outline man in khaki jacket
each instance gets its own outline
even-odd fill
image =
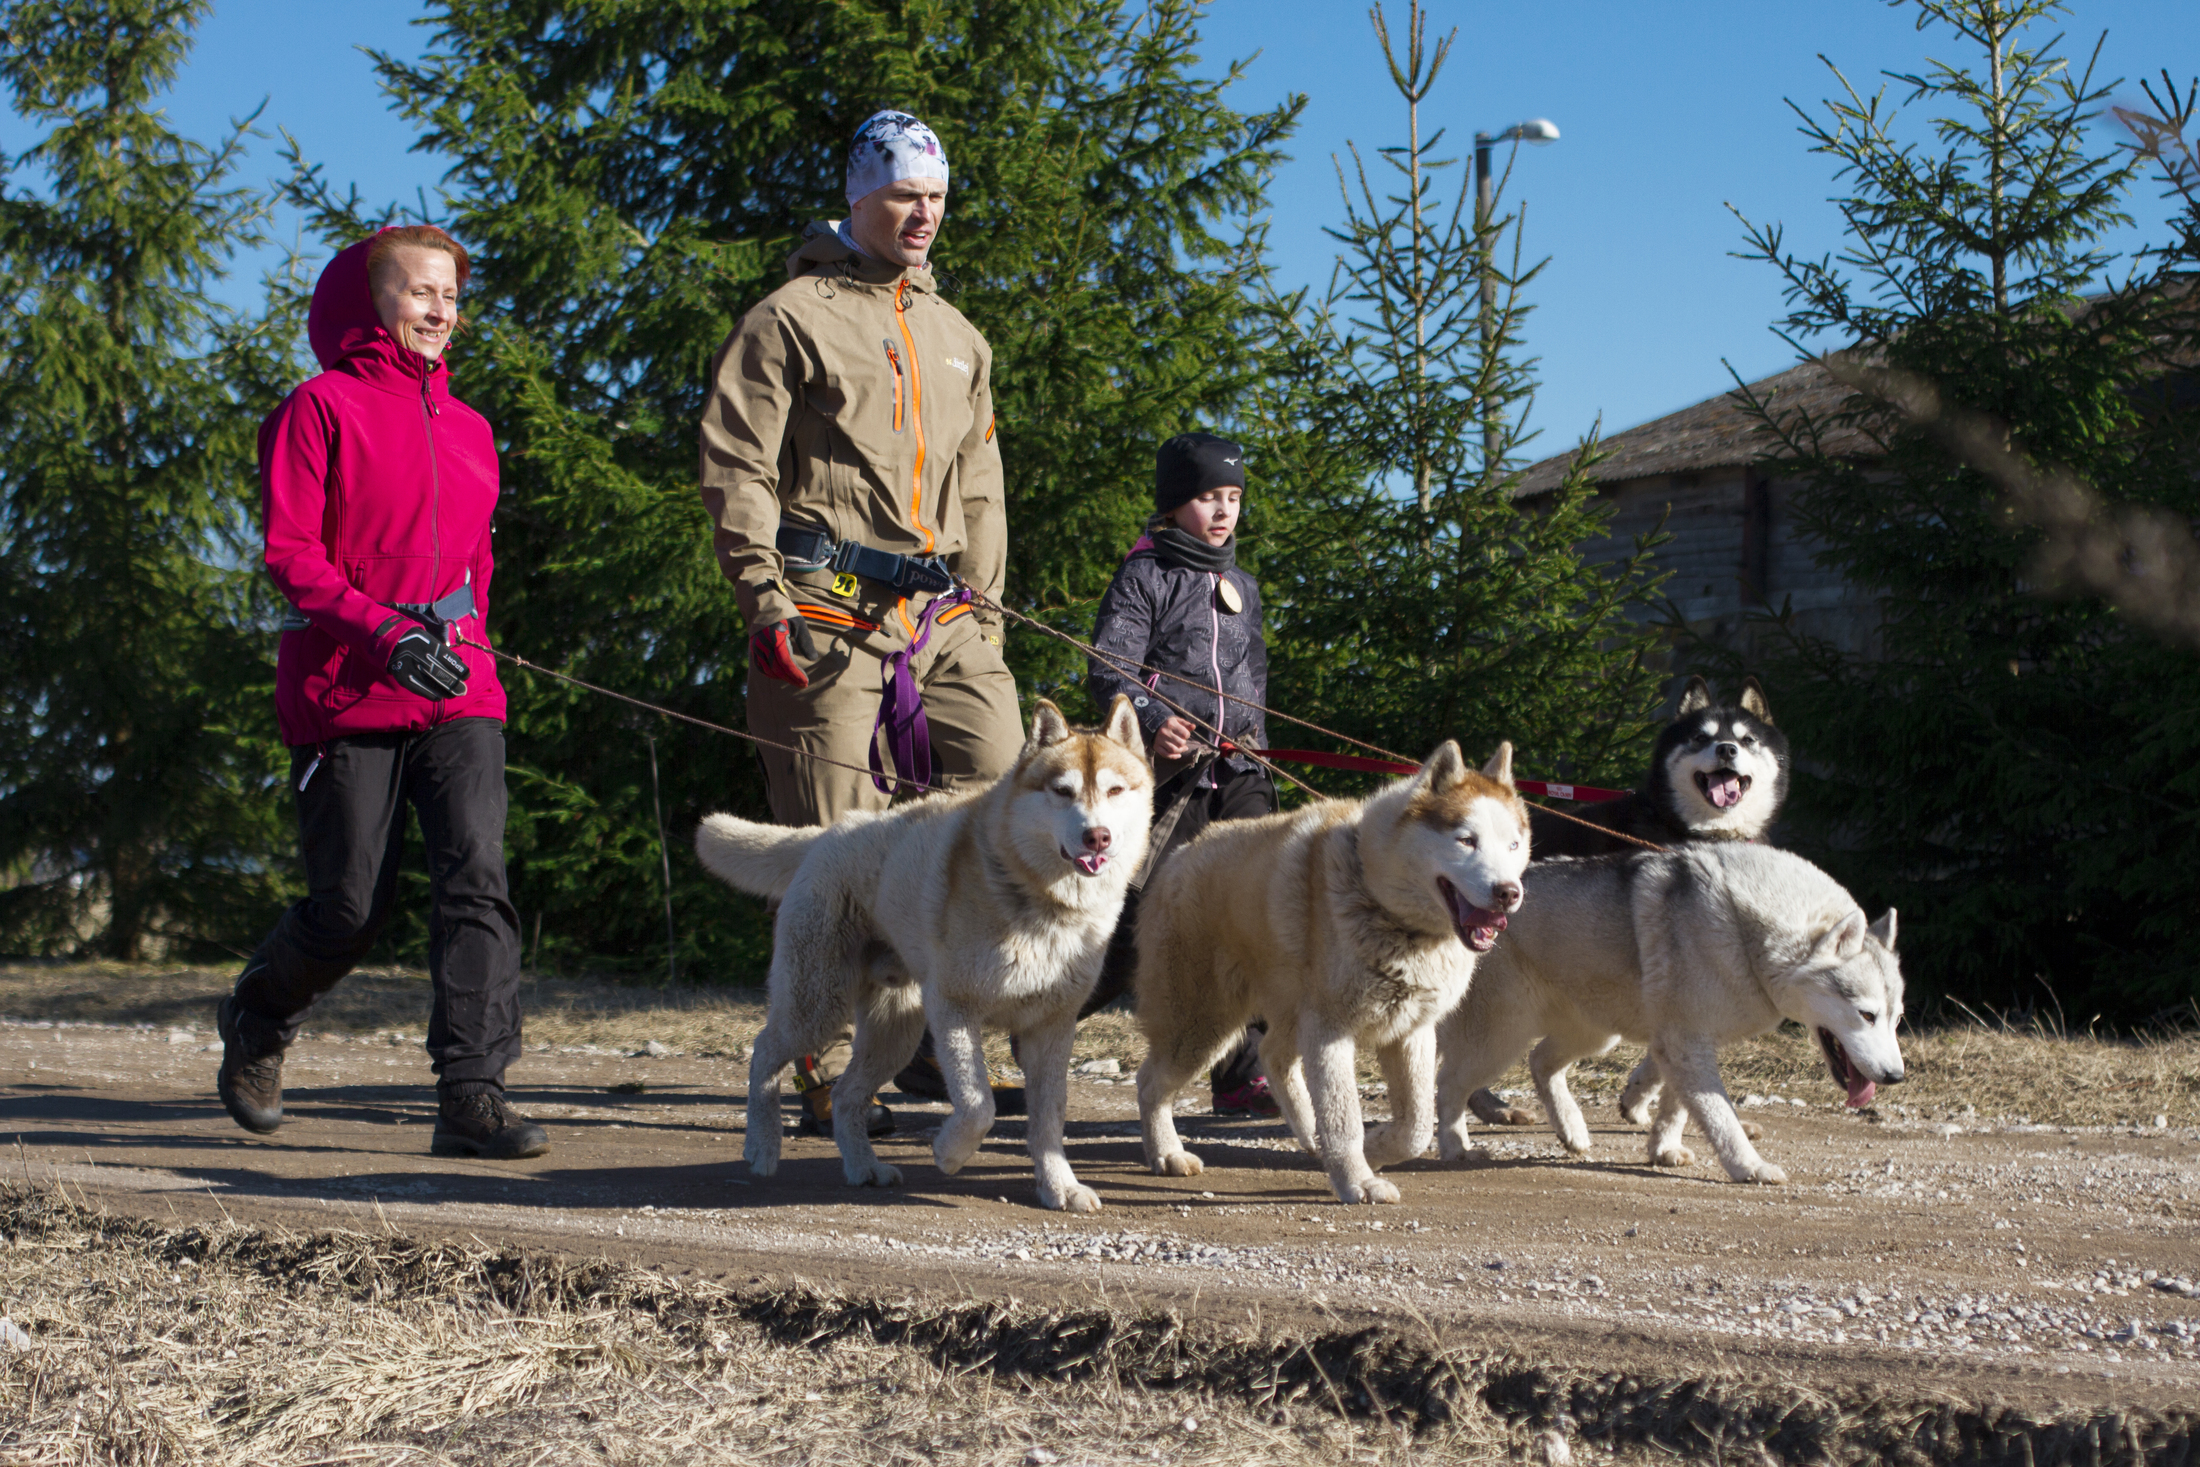
[[[850,150],[847,221],[812,224],[787,262],[788,282],[749,311],[717,353],[701,434],[701,486],[723,572],[732,582],[750,633],[749,728],[760,737],[862,768],[869,762],[890,658],[923,640],[909,667],[922,694],[935,782],[951,789],[990,782],[1010,767],[1022,741],[1021,718],[995,615],[961,604],[930,605],[956,578],[996,602],[1002,593],[1006,540],[1003,482],[990,389],[991,349],[975,327],[940,297],[926,263],[944,213],[948,168],[935,134],[908,113],[881,111],[863,124]],[[863,773],[763,746],[771,812],[783,824],[829,824],[851,809],[884,807],[891,797]]]
[[[750,630],[749,726],[759,736],[865,767],[889,656],[909,646],[943,576],[925,577],[926,561],[996,600],[1002,589],[1006,531],[990,386],[991,349],[973,325],[939,296],[926,262],[944,210],[947,165],[930,130],[905,113],[880,112],[858,134],[849,165],[850,218],[842,225],[814,224],[787,263],[789,281],[746,314],[717,355],[701,436],[701,494],[715,524],[715,546]],[[939,616],[913,666],[946,787],[988,782],[1009,767],[1022,740],[1016,697],[992,614],[954,605]],[[850,809],[883,807],[890,799],[865,774],[763,748],[773,818],[788,824],[829,824]]]

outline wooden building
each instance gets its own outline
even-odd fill
[[[1663,517],[1669,541],[1653,553],[1658,567],[1671,575],[1662,589],[1690,627],[1708,639],[1748,655],[1760,633],[1749,626],[1750,613],[1789,604],[1800,629],[1853,650],[1865,650],[1879,621],[1874,600],[1813,560],[1817,544],[1797,526],[1791,509],[1796,484],[1769,475],[1755,462],[1766,450],[1757,420],[1743,408],[1739,393],[1727,393],[1605,439],[1611,455],[1588,472],[1598,492],[1613,508],[1609,537],[1585,547],[1592,562],[1610,562],[1626,556],[1636,535],[1654,531]],[[1807,363],[1751,384],[1748,390],[1778,411],[1802,406],[1814,416],[1831,415],[1848,393],[1820,369]],[[1572,455],[1559,455],[1531,466],[1515,494],[1526,507],[1558,488]]]

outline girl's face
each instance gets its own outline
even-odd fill
[[[1240,516],[1243,492],[1239,486],[1224,486],[1206,490],[1172,512],[1171,518],[1178,527],[1214,546],[1219,546],[1230,540]]]
[[[441,250],[419,247],[403,247],[392,250],[376,271],[371,283],[372,298],[381,322],[400,343],[433,361],[439,358],[458,322],[459,289],[455,259]]]

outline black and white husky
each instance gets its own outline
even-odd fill
[[[1707,841],[1760,841],[1777,818],[1790,786],[1789,749],[1785,736],[1775,725],[1763,689],[1754,676],[1745,678],[1735,703],[1716,706],[1708,681],[1696,674],[1686,683],[1677,712],[1655,743],[1648,771],[1637,789],[1620,799],[1569,811],[1597,829],[1530,806],[1532,860],[1622,854],[1644,849],[1610,831],[1669,848]],[[1635,1124],[1644,1123],[1656,1094],[1656,1070],[1645,1060],[1631,1076],[1621,1102],[1622,1115]],[[1477,1089],[1468,1100],[1469,1109],[1486,1124],[1533,1125],[1534,1113],[1507,1104],[1491,1090]]]
[[[1764,692],[1754,676],[1744,679],[1740,696],[1733,705],[1715,706],[1708,682],[1700,676],[1689,678],[1675,716],[1658,738],[1645,779],[1637,790],[1618,800],[1584,808],[1579,815],[1601,829],[1591,829],[1538,809],[1531,809],[1533,858],[1628,853],[1642,848],[1604,832],[1613,831],[1668,847],[1698,841],[1761,840],[1778,815],[1789,788],[1789,751],[1785,735],[1775,726]]]

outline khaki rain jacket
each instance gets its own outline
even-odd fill
[[[1006,535],[1002,469],[994,432],[989,347],[974,325],[940,297],[930,272],[887,265],[847,249],[829,225],[814,224],[787,262],[789,281],[745,314],[713,360],[713,387],[701,430],[701,484],[718,554],[751,629],[797,616],[796,591],[813,608],[825,597],[849,606],[858,630],[883,589],[873,584],[834,596],[830,571],[787,572],[774,540],[783,521],[906,555],[940,554],[965,582],[997,602],[1003,587]],[[835,627],[835,621],[812,613],[811,624]]]

